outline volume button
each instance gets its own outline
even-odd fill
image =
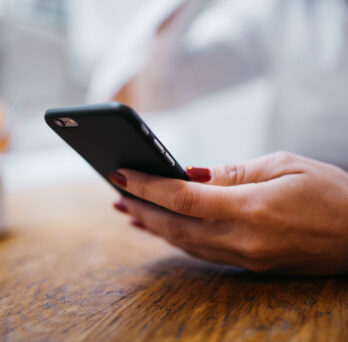
[[[165,152],[165,157],[167,160],[171,165],[172,166],[174,167],[176,163],[175,162],[175,161],[168,152]]]
[[[154,143],[158,149],[159,149],[161,153],[164,153],[165,151],[165,149],[161,143],[155,138],[154,141]]]
[[[141,124],[141,128],[144,134],[148,136],[150,133],[150,131],[148,127],[143,123]]]

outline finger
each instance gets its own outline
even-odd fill
[[[216,222],[209,222],[199,219],[182,216],[170,212],[165,209],[156,206],[139,200],[127,198],[123,198],[119,204],[124,212],[125,208],[128,214],[135,218],[136,226],[164,239],[170,244],[183,250],[187,253],[191,255],[211,262],[231,264],[241,267],[247,263],[246,258],[241,257],[237,252],[233,252],[227,251],[214,245],[212,235],[219,235]]]
[[[253,242],[252,236],[256,236],[252,229],[236,221],[230,221],[227,223],[223,221],[207,220],[193,218],[176,214],[155,205],[139,200],[128,198],[124,198],[116,206],[120,211],[125,211],[136,219],[136,226],[144,229],[153,234],[161,237],[174,244],[184,244],[188,246],[203,248],[214,249],[247,257],[244,252],[245,247]]]
[[[207,221],[201,220],[178,215],[149,203],[134,199],[127,198],[123,198],[121,202],[122,211],[126,211],[132,216],[136,218],[135,225],[140,228],[157,236],[164,238],[170,244],[183,250],[193,256],[212,262],[233,265],[255,271],[263,271],[268,267],[267,265],[274,263],[274,258],[255,258],[254,253],[249,253],[246,242],[252,241],[245,232],[245,228],[239,229],[235,229],[230,226],[226,228],[225,222]]]
[[[227,186],[255,183],[268,181],[289,174],[299,173],[303,172],[303,158],[286,152],[278,152],[258,158],[240,163],[212,167],[208,169],[191,167],[187,168],[187,173],[191,181],[203,182],[210,185]]]
[[[157,206],[139,200],[127,198],[123,198],[121,202],[121,207],[126,208],[127,212],[139,222],[143,228],[150,232],[167,240],[183,243],[194,246],[212,246],[214,242],[213,235],[215,234],[219,234],[219,227],[214,225],[214,222],[180,215],[176,214]],[[137,225],[141,228],[140,224]]]
[[[250,202],[253,198],[253,192],[246,186],[236,187],[232,189],[216,186],[209,186],[202,184],[175,179],[159,177],[132,170],[122,169],[117,172],[110,175],[110,179],[113,183],[139,198],[156,204],[177,213],[194,217],[216,219],[230,219],[235,216],[249,216],[250,206]]]

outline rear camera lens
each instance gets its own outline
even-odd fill
[[[55,119],[54,122],[56,126],[61,127],[65,127],[65,123],[61,120],[59,119]]]

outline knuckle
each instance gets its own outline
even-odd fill
[[[190,242],[191,239],[187,229],[185,229],[185,228],[181,223],[174,219],[168,219],[167,223],[166,224],[166,232],[169,240],[173,240],[181,243]]]
[[[256,261],[261,261],[265,259],[269,254],[267,250],[267,248],[265,244],[262,240],[258,238],[253,238],[255,239],[250,239],[244,243],[241,247],[241,248],[240,252],[242,256],[249,260]]]
[[[272,208],[270,201],[264,198],[260,198],[262,199],[251,199],[248,201],[244,203],[243,213],[244,212],[245,212],[247,221],[253,224],[263,224],[267,223],[270,219],[271,212]]]
[[[175,194],[173,206],[174,211],[180,213],[184,214],[188,214],[192,212],[193,207],[197,204],[198,200],[198,196],[196,192],[190,190],[185,186],[184,186]]]
[[[279,164],[286,165],[292,163],[295,159],[295,155],[291,153],[284,151],[280,151],[275,153],[274,152],[274,156],[276,160]]]
[[[224,166],[224,170],[223,171],[229,181],[230,184],[242,184],[246,178],[247,174],[247,171],[245,165],[241,164],[237,164],[239,165],[228,165]]]

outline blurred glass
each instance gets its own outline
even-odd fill
[[[41,171],[48,162],[42,158],[46,150],[51,152],[45,153],[54,155],[56,149],[61,143],[44,124],[43,115],[47,108],[67,104],[76,104],[84,101],[84,85],[78,85],[72,77],[66,33],[66,20],[65,1],[59,0],[0,0],[0,98],[5,105],[2,110],[2,119],[7,112],[6,120],[0,119],[5,125],[0,127],[0,151],[7,145],[7,141],[4,137],[4,127],[11,132],[11,143],[10,150],[5,159],[1,155],[1,174],[5,179],[5,189],[21,188],[26,184],[34,184],[34,180],[43,183],[43,173],[47,179],[50,175]],[[26,170],[26,180],[19,176],[22,169]]]

